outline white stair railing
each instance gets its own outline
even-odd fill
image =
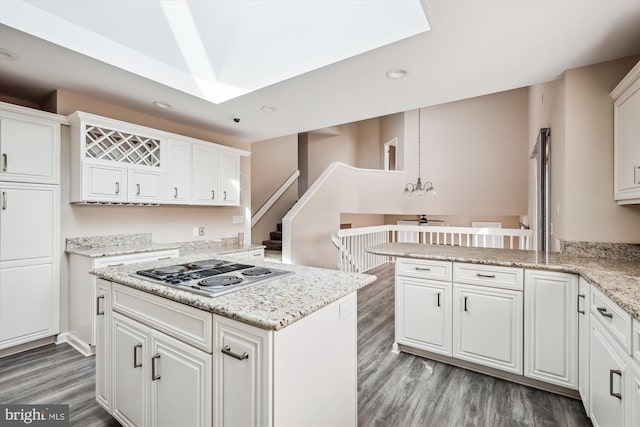
[[[297,179],[300,175],[300,171],[296,170],[274,193],[262,206],[251,219],[251,227],[253,228],[257,223],[264,215]]]
[[[531,250],[532,231],[525,229],[487,228],[436,226],[385,225],[339,230],[332,238],[333,243],[338,249],[338,267],[341,271],[356,272],[363,272],[389,261],[389,257],[371,254],[365,251],[367,247],[389,242],[409,242],[422,244],[455,246]]]

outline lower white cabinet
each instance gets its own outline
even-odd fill
[[[594,426],[613,426],[620,427],[628,425],[626,410],[628,397],[625,388],[630,379],[627,361],[627,357],[616,342],[612,340],[604,326],[597,320],[592,319],[590,327],[590,370],[589,377],[590,385],[589,389],[590,395],[590,417]]]
[[[580,276],[579,281],[579,288],[577,297],[578,327],[578,391],[582,400],[585,411],[589,413],[589,363],[590,311],[589,303],[590,299],[590,284]]]
[[[526,270],[524,288],[525,333],[524,350],[524,376],[576,390],[578,384],[578,306],[578,277],[572,274],[531,270]],[[582,301],[583,308],[587,302]]]
[[[397,276],[396,281],[396,305],[399,315],[396,316],[396,342],[424,350],[449,356],[452,356],[452,344],[451,283]]]
[[[124,426],[211,426],[212,359],[211,355],[117,313],[114,313],[112,322],[113,346],[113,378],[114,378],[112,415]]]
[[[95,347],[102,349],[96,355],[95,363],[96,367],[96,400],[107,411],[111,412],[111,387],[112,383],[111,372],[111,326],[112,322],[111,301],[111,283],[101,279],[94,279],[96,282],[96,302],[94,315],[95,319]]]
[[[518,291],[483,287],[454,283],[453,288],[453,357],[513,373],[522,374],[522,292]]]

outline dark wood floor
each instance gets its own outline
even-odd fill
[[[393,266],[387,265],[371,271],[380,279],[358,292],[358,426],[412,427],[422,426],[591,426],[580,402],[419,357],[405,354],[391,354],[391,347],[394,337],[394,313]],[[50,345],[0,359],[0,403],[69,404],[71,426],[118,426],[117,422],[95,402],[95,357],[85,358],[68,345]]]
[[[378,281],[358,291],[358,426],[569,426],[591,426],[580,401],[560,396],[427,359],[403,353],[393,355],[391,348],[394,338],[394,311],[393,264],[387,264],[369,272],[378,276]]]

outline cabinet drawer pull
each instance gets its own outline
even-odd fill
[[[2,210],[7,210],[7,205],[8,207],[7,200],[7,192],[2,192]]]
[[[578,294],[577,297],[576,304],[577,308],[577,312],[580,314],[585,314],[585,312],[584,310],[580,310],[580,298],[585,299],[585,295],[583,294]]]
[[[99,295],[96,299],[96,315],[104,315],[105,313],[103,309],[101,312],[100,307],[100,300],[104,300],[105,296],[106,295]]]
[[[123,266],[124,264],[124,262],[120,262],[122,263],[108,264],[107,268],[108,267],[112,267]]]
[[[215,196],[215,191],[213,190],[211,190],[211,195],[212,193],[211,200],[214,200]]]
[[[494,278],[496,277],[495,274],[489,274],[477,273],[477,277],[486,278]]]
[[[3,165],[2,169],[4,172],[8,171],[8,157],[6,153],[2,153]]]
[[[466,295],[464,298],[464,311],[468,311],[467,305],[467,301],[468,297]]]
[[[634,183],[636,184],[640,184],[640,173],[637,172],[640,172],[640,166],[636,166],[635,168],[634,166]],[[4,170],[6,171],[6,167]]]
[[[227,200],[227,192],[225,191],[223,191],[223,200]]]
[[[418,271],[431,271],[431,269],[430,268],[420,267],[415,267],[415,270]]]
[[[171,259],[171,256],[165,256],[167,257],[162,257],[158,258],[158,260],[162,260]]]
[[[613,388],[613,375],[615,374],[619,376],[621,381],[620,380],[620,384],[622,384],[622,371],[618,370],[612,370],[614,369],[610,370],[610,388],[609,392],[611,396],[616,397],[621,400],[622,400],[622,394],[620,393],[614,393]]]
[[[118,195],[119,195],[120,191],[120,183],[117,181],[115,182],[116,188],[115,194]]]
[[[441,292],[437,293],[437,307],[440,307],[441,305],[440,301],[440,297],[441,293],[439,293]]]
[[[614,318],[613,317],[612,313],[608,313],[606,307],[597,307],[597,311],[604,317],[610,318]]]
[[[178,187],[174,187],[174,198],[178,198]]]
[[[242,354],[238,354],[231,351],[231,349],[229,345],[227,345],[223,347],[222,352],[223,354],[228,355],[238,360],[241,360],[248,359],[249,356],[247,352],[243,352]]]
[[[133,367],[135,368],[142,367],[142,362],[138,361],[138,349],[140,349],[142,348],[142,344],[138,343],[133,348]]]
[[[156,354],[151,358],[152,366],[151,365],[152,371],[151,375],[152,377],[152,381],[159,380],[160,380],[162,375],[158,374],[159,370],[157,366],[157,362],[159,361],[161,356],[160,354]]]
[[[141,192],[141,188],[140,184],[136,184],[137,190],[136,196],[137,195],[139,196]]]

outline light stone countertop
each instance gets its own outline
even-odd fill
[[[294,274],[246,288],[217,297],[208,297],[139,279],[130,274],[143,269],[180,264],[216,257],[220,258],[218,252],[211,252],[158,261],[100,269],[90,272],[95,275],[106,280],[118,283],[236,320],[265,329],[279,330],[374,281],[376,277],[372,275],[349,273],[332,270],[260,261],[251,264],[295,272]],[[228,261],[237,261],[231,257]]]
[[[66,253],[79,255],[94,258],[132,254],[174,249],[180,249],[181,245],[178,243],[137,243],[133,244],[129,244],[95,247],[84,247],[70,248],[66,249]]]
[[[564,272],[578,274],[597,287],[605,294],[636,319],[640,321],[640,260],[634,259],[580,257],[553,253],[549,254],[533,251],[459,247],[454,246],[424,245],[412,243],[386,243],[366,248],[367,252],[380,255],[399,257],[470,263]]]

